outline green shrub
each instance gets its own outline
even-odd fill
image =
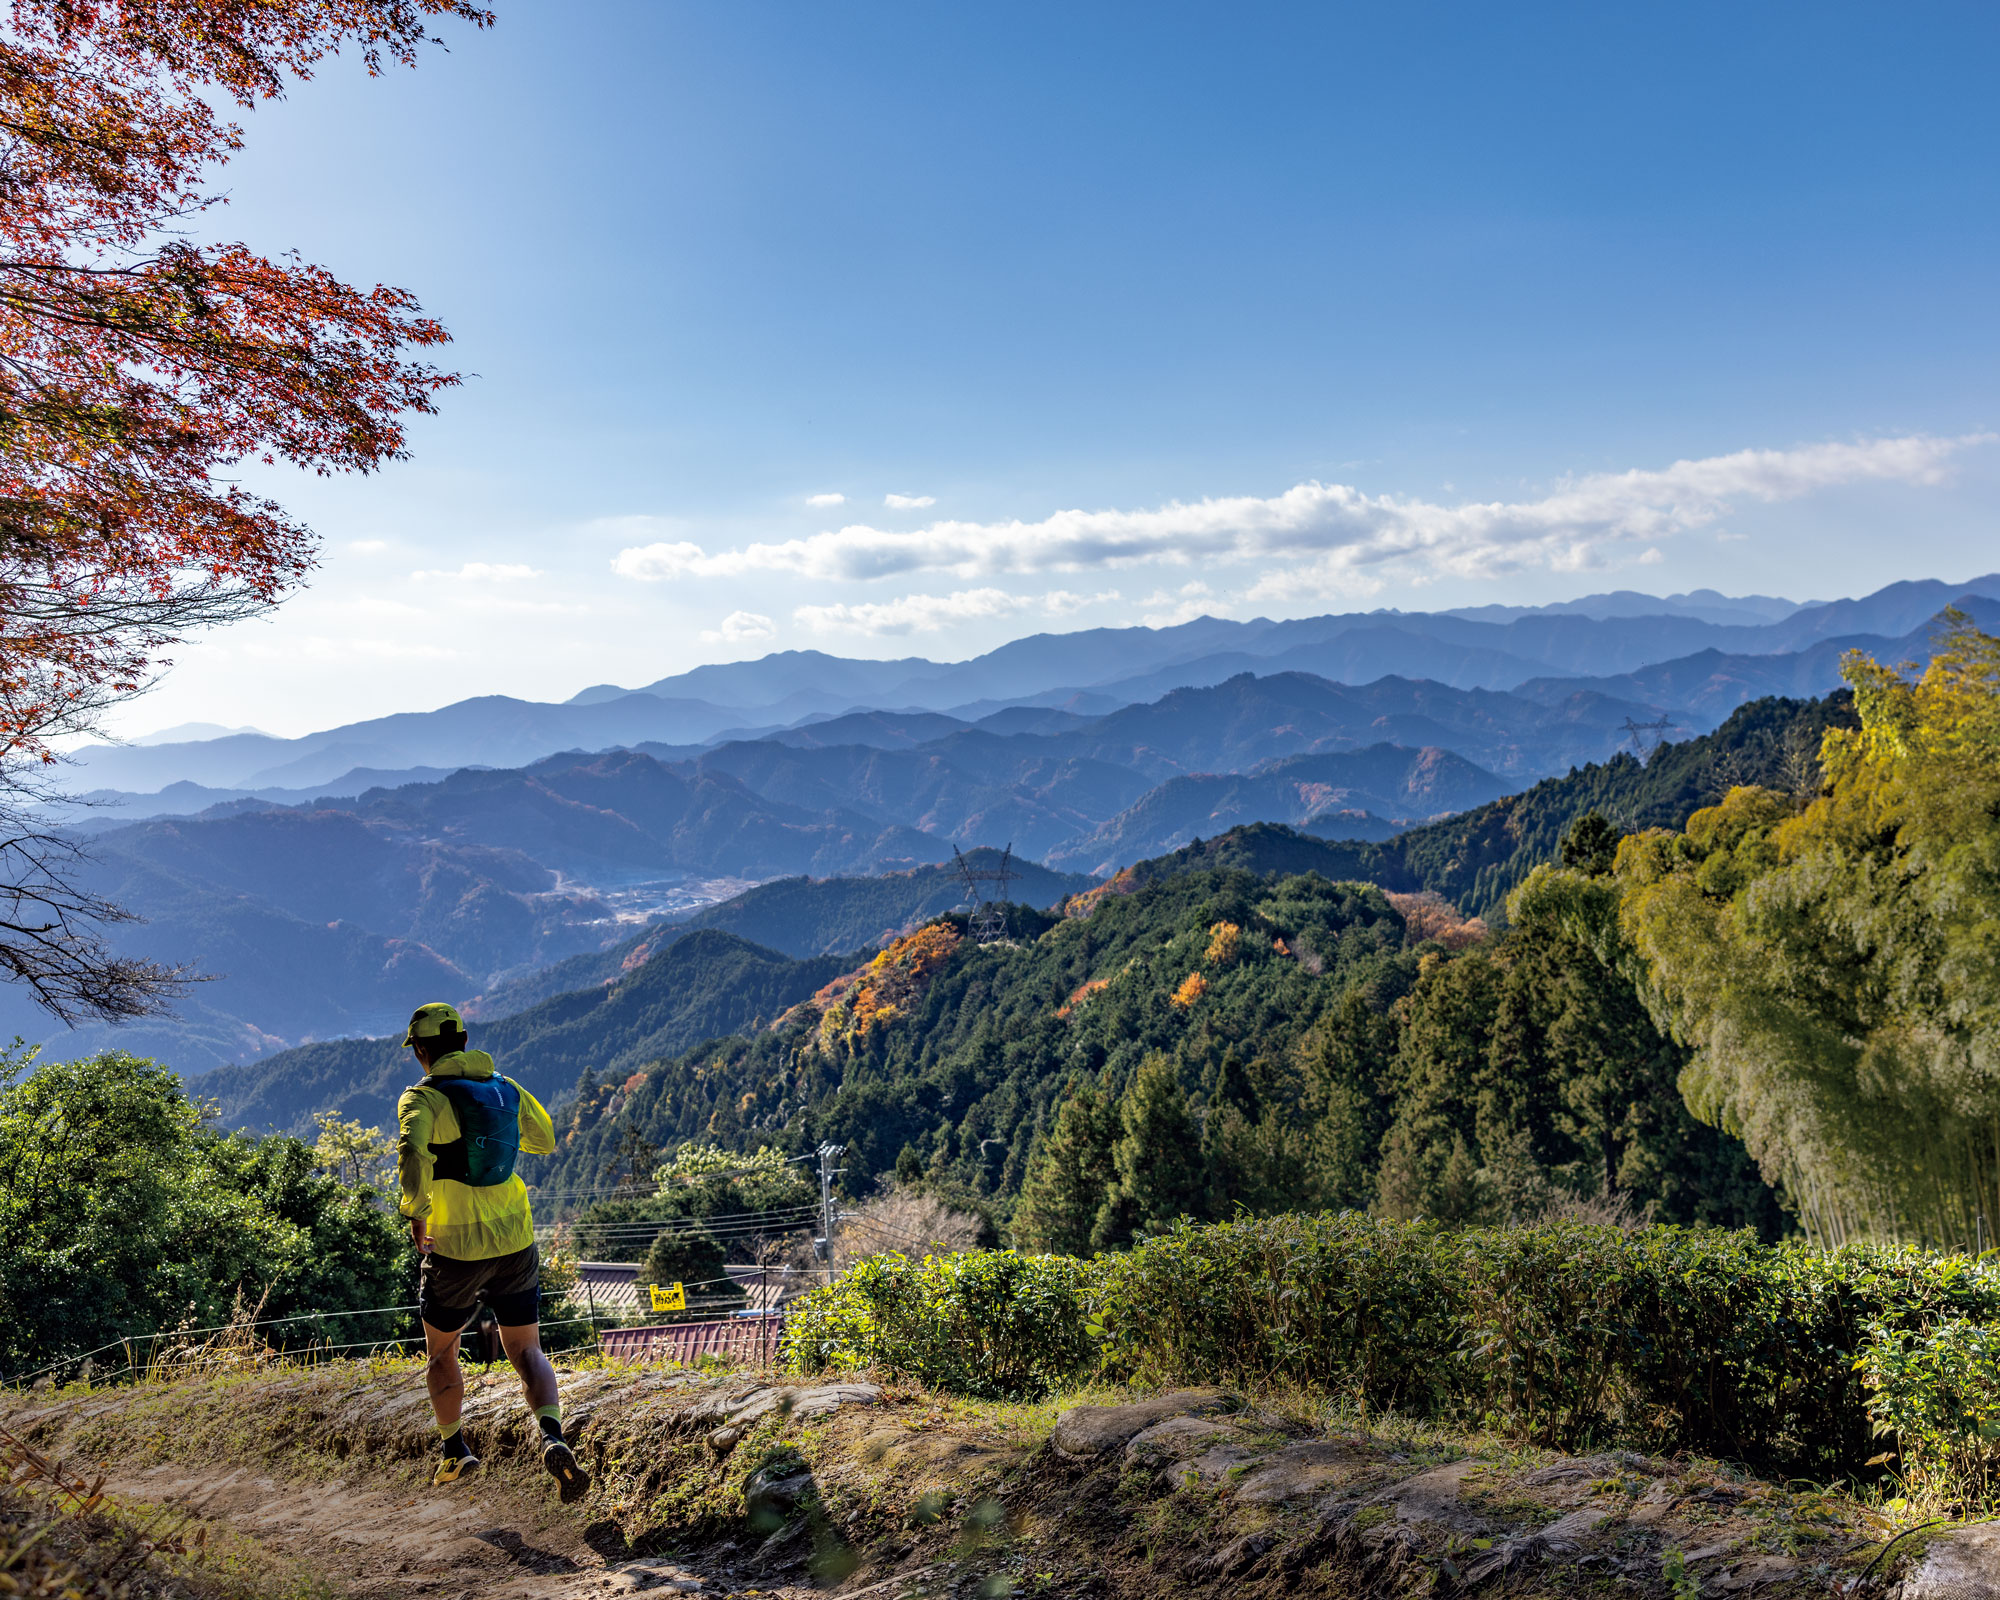
[[[1205,1228],[1184,1224],[1129,1253],[1106,1259],[1097,1305],[1108,1371],[1144,1384],[1211,1383],[1251,1385],[1280,1381],[1353,1393],[1367,1403],[1424,1409],[1445,1398],[1462,1330],[1450,1233],[1433,1225],[1384,1222],[1356,1212],[1250,1219]]]
[[[874,1367],[899,1372],[936,1387],[983,1398],[1035,1397],[1050,1392],[1092,1367],[1095,1355],[1083,1314],[1095,1264],[1058,1256],[1021,1256],[1007,1251],[974,1251],[914,1260],[896,1253],[859,1261],[828,1288],[803,1299],[787,1321],[783,1351],[787,1370],[808,1374],[834,1367]]]
[[[293,1346],[407,1336],[412,1321],[405,1311],[353,1318],[339,1313],[408,1303],[416,1264],[406,1228],[372,1187],[352,1187],[317,1169],[314,1149],[292,1138],[218,1134],[168,1069],[121,1052],[37,1065],[34,1050],[0,1050],[0,1372],[15,1377],[128,1337],[224,1323],[240,1299],[266,1319],[289,1318],[274,1335]]]
[[[1430,1416],[1476,1422],[1567,1449],[1614,1437],[1822,1479],[1865,1472],[1886,1427],[1923,1461],[1907,1469],[1985,1488],[1988,1454],[2000,1430],[2000,1341],[1988,1346],[1976,1325],[2000,1320],[2000,1270],[1904,1248],[1854,1247],[1831,1253],[1759,1242],[1752,1233],[1662,1226],[1629,1230],[1577,1223],[1455,1230],[1343,1212],[1181,1225],[1128,1253],[1089,1261],[988,1252],[925,1259],[871,1257],[806,1302],[787,1330],[786,1357],[797,1372],[838,1365],[890,1367],[942,1388],[983,1396],[1041,1394],[1092,1369],[1146,1386],[1292,1384]]]
[[[1871,1325],[1870,1342],[1855,1365],[1868,1392],[1866,1405],[1876,1438],[1892,1437],[1906,1493],[1928,1511],[1957,1502],[1985,1503],[1991,1499],[2000,1462],[2000,1332],[1957,1317],[1925,1332]]]
[[[1108,1372],[1148,1384],[1291,1382],[1432,1415],[1458,1415],[1563,1447],[1620,1435],[1663,1449],[1697,1449],[1767,1469],[1826,1475],[1859,1471],[1874,1450],[1857,1360],[1875,1328],[1925,1330],[1957,1317],[2000,1318],[2000,1274],[1963,1259],[1897,1248],[1856,1247],[1829,1254],[1759,1243],[1751,1233],[1658,1226],[1629,1231],[1575,1223],[1462,1230],[1383,1221],[1351,1212],[1182,1227],[1106,1264],[1096,1304]]]

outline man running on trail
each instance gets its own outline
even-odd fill
[[[428,1354],[426,1382],[443,1448],[433,1483],[450,1484],[476,1471],[480,1460],[467,1445],[460,1423],[464,1386],[458,1355],[460,1335],[483,1302],[494,1312],[505,1353],[518,1373],[543,1435],[542,1458],[566,1502],[583,1496],[590,1483],[562,1434],[556,1373],[539,1345],[539,1263],[526,1187],[514,1170],[517,1152],[550,1153],[556,1146],[548,1112],[514,1081],[498,1074],[490,1054],[466,1049],[467,1036],[461,1016],[448,1004],[430,1002],[413,1013],[405,1039],[427,1075],[398,1100],[400,1208],[421,1257],[419,1304]]]

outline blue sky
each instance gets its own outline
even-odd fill
[[[1998,12],[1979,6],[1311,6],[497,3],[499,26],[377,82],[345,63],[251,118],[222,226],[263,249],[294,247],[353,279],[406,285],[455,332],[449,359],[474,376],[413,432],[414,458],[368,480],[271,482],[325,537],[321,574],[272,620],[208,637],[115,724],[130,733],[192,718],[292,732],[492,691],[547,698],[784,647],[959,658],[1029,631],[1173,618],[1558,599],[1609,587],[1828,595],[2000,567],[1995,257]]]

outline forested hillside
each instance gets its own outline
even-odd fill
[[[1488,942],[1437,901],[1309,875],[1208,868],[1163,873],[1079,895],[1056,916],[1016,909],[1006,942],[976,946],[955,917],[929,924],[760,1032],[707,1044],[628,1079],[594,1082],[562,1118],[560,1151],[538,1173],[548,1187],[571,1191],[647,1169],[645,1151],[698,1140],[805,1150],[826,1139],[843,1145],[851,1188],[894,1174],[1016,1209],[1017,1238],[1059,1250],[1118,1244],[1176,1217],[1356,1204],[1458,1219],[1538,1214],[1565,1201],[1597,1201],[1666,1218],[1781,1227],[1779,1211],[1738,1143],[1690,1117],[1675,1085],[1686,1055],[1655,1030],[1627,981],[1556,927],[1521,928]]]
[[[1821,1243],[1877,1236],[1979,1247],[2000,1161],[2000,1117],[1980,1066],[1994,1051],[1995,817],[2000,814],[2000,642],[1959,616],[1919,680],[1859,657],[1846,666],[1853,695],[1747,707],[1712,739],[1572,775],[1466,825],[1388,850],[1332,844],[1260,824],[1126,871],[1045,915],[1017,909],[1003,941],[976,945],[955,917],[919,929],[755,1034],[714,1042],[616,1083],[590,1083],[567,1113],[551,1177],[568,1189],[642,1171],[653,1149],[704,1140],[805,1150],[825,1139],[843,1145],[850,1188],[891,1177],[986,1202],[1022,1245],[1073,1253],[1121,1245],[1190,1217],[1342,1207],[1460,1222],[1589,1213],[1784,1229],[1787,1212]],[[1439,896],[1332,879],[1369,854],[1409,877],[1443,859],[1468,899],[1519,879],[1497,934]]]
[[[1503,921],[1505,897],[1539,865],[1557,859],[1565,834],[1581,818],[1595,812],[1624,833],[1655,827],[1679,829],[1698,808],[1715,803],[1735,785],[1754,784],[1790,791],[1812,781],[1824,730],[1855,725],[1852,695],[1842,690],[1818,700],[1765,699],[1740,708],[1714,733],[1657,747],[1644,761],[1625,753],[1442,820],[1411,829],[1383,842],[1322,840],[1269,824],[1235,828],[1124,870],[1121,881],[1138,884],[1201,866],[1238,867],[1257,872],[1310,872],[1377,883],[1389,890],[1440,894],[1466,915]]]
[[[1656,827],[1679,829],[1696,809],[1718,802],[1733,786],[1750,784],[1791,792],[1817,782],[1817,757],[1825,730],[1856,725],[1852,695],[1844,689],[1817,700],[1765,698],[1739,708],[1713,733],[1659,747],[1644,763],[1627,754],[1537,784],[1520,793],[1407,832],[1383,848],[1411,884],[1446,896],[1469,915],[1492,916],[1535,866],[1555,858],[1566,830],[1581,816],[1596,811],[1625,833]]]

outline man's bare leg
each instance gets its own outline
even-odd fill
[[[444,1332],[425,1323],[424,1328],[427,1355],[426,1386],[441,1434],[446,1434],[460,1419],[464,1393],[464,1382],[458,1354],[460,1339],[459,1332]]]
[[[539,1327],[537,1323],[511,1327],[502,1325],[499,1330],[503,1349],[523,1382],[524,1394],[530,1409],[539,1413],[542,1408],[559,1404],[556,1373],[539,1344]]]
[[[583,1497],[591,1483],[562,1434],[556,1373],[540,1346],[538,1324],[499,1327],[503,1348],[522,1380],[526,1401],[535,1414],[543,1436],[542,1455],[544,1466],[557,1481],[562,1501],[569,1502]]]
[[[426,1323],[424,1327],[427,1357],[425,1376],[427,1391],[436,1417],[443,1458],[432,1479],[436,1485],[453,1482],[478,1469],[479,1461],[464,1438],[460,1424],[464,1393],[464,1382],[458,1354],[460,1333],[442,1331]]]

